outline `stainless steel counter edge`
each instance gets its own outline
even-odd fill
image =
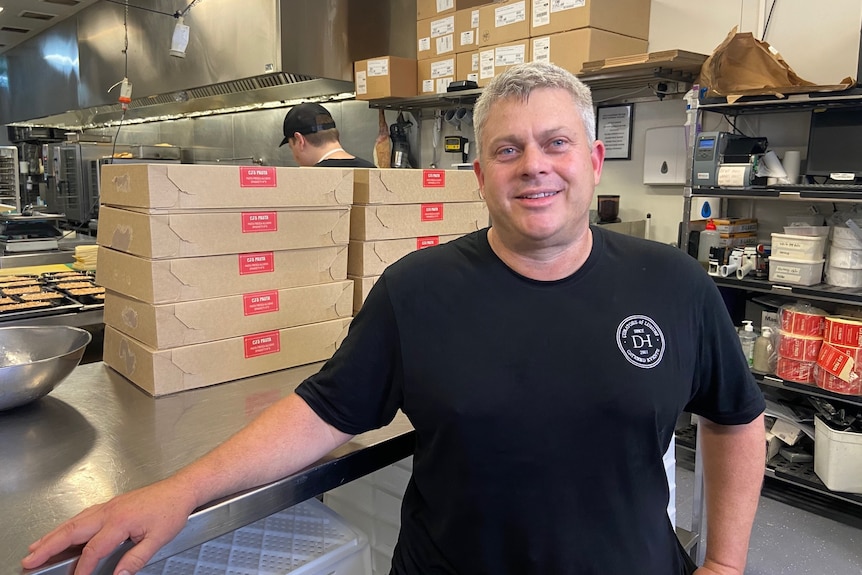
[[[18,565],[30,542],[87,506],[167,476],[214,447],[246,423],[263,408],[291,392],[307,376],[319,369],[320,364],[312,365],[159,398],[150,397],[101,363],[81,366],[50,395],[29,406],[0,415],[0,458],[5,462],[0,475],[0,508],[10,509],[11,514],[0,528],[0,547],[4,547],[1,575],[21,574],[71,575],[79,550],[72,549],[54,558],[48,565],[26,572]],[[278,481],[210,503],[194,512],[182,532],[150,561],[156,562],[412,455],[415,433],[401,412],[389,426],[360,435],[304,470]],[[95,434],[84,436],[85,445],[73,450],[73,460],[57,463],[44,441],[25,440],[49,430],[51,440],[59,430],[66,431],[74,438],[82,435],[73,428],[93,426]],[[17,481],[20,477],[6,471],[8,458],[3,446],[11,441],[32,457],[21,459],[20,474],[42,475],[37,482]],[[123,552],[132,546],[128,541],[100,565],[99,573],[110,574]],[[87,484],[96,483],[105,488],[88,491]],[[45,461],[37,457],[44,451]]]

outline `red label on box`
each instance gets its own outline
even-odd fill
[[[274,272],[275,268],[274,263],[274,256],[273,252],[264,252],[260,253],[239,254],[239,271],[240,275],[245,275]]]
[[[274,290],[243,295],[243,303],[244,315],[247,316],[275,312],[279,310],[279,296],[277,290]]]
[[[823,342],[817,361],[818,365],[831,374],[845,381],[850,381],[852,372],[854,367],[854,359],[840,350],[834,347],[827,342]]]
[[[426,237],[421,237],[417,238],[417,242],[416,249],[418,250],[439,245],[439,236],[430,236]]]
[[[277,187],[276,167],[269,167],[253,166],[251,167],[243,166],[239,168],[240,170],[240,187],[268,187],[272,188]]]
[[[244,338],[245,358],[251,358],[276,353],[280,351],[280,331],[275,331],[267,332],[246,336]]]
[[[428,188],[440,188],[445,187],[445,170],[423,170],[423,187]]]
[[[443,203],[434,203],[432,204],[421,204],[421,221],[425,222],[428,221],[443,221]]]
[[[277,212],[244,212],[241,214],[242,220],[242,233],[273,232],[278,230],[277,216]]]

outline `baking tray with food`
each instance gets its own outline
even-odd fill
[[[82,304],[55,290],[47,289],[37,284],[36,285],[15,287],[0,287],[0,321],[15,319],[23,319],[57,314],[67,312],[77,311],[82,308]]]
[[[81,311],[85,311],[104,307],[105,288],[97,285],[91,282],[83,282],[78,281],[74,282],[57,283],[54,289],[63,293],[81,304]]]
[[[48,283],[62,283],[74,281],[94,281],[95,274],[87,271],[71,271],[57,272],[49,272],[43,273],[39,278]]]

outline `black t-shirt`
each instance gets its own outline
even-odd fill
[[[365,168],[373,168],[377,167],[373,163],[358,157],[346,159],[336,158],[331,158],[325,159],[315,164],[315,167],[337,167],[342,168],[346,167]]]
[[[514,273],[490,250],[486,230],[408,256],[386,269],[352,323],[348,337],[325,367],[296,390],[319,416],[342,431],[354,434],[387,424],[400,407],[416,429],[414,472],[403,499],[401,532],[393,560],[393,574],[571,574],[584,575],[683,574],[683,557],[666,513],[668,489],[662,457],[668,447],[678,415],[686,408],[721,424],[740,424],[752,421],[764,408],[764,400],[750,373],[731,322],[715,285],[695,260],[674,248],[593,227],[594,246],[586,263],[570,277],[549,283],[532,280]]]

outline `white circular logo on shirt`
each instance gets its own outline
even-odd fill
[[[663,333],[655,321],[645,315],[633,315],[624,319],[618,327],[616,337],[619,349],[630,363],[640,368],[649,369],[659,364],[663,356],[666,344]]]

